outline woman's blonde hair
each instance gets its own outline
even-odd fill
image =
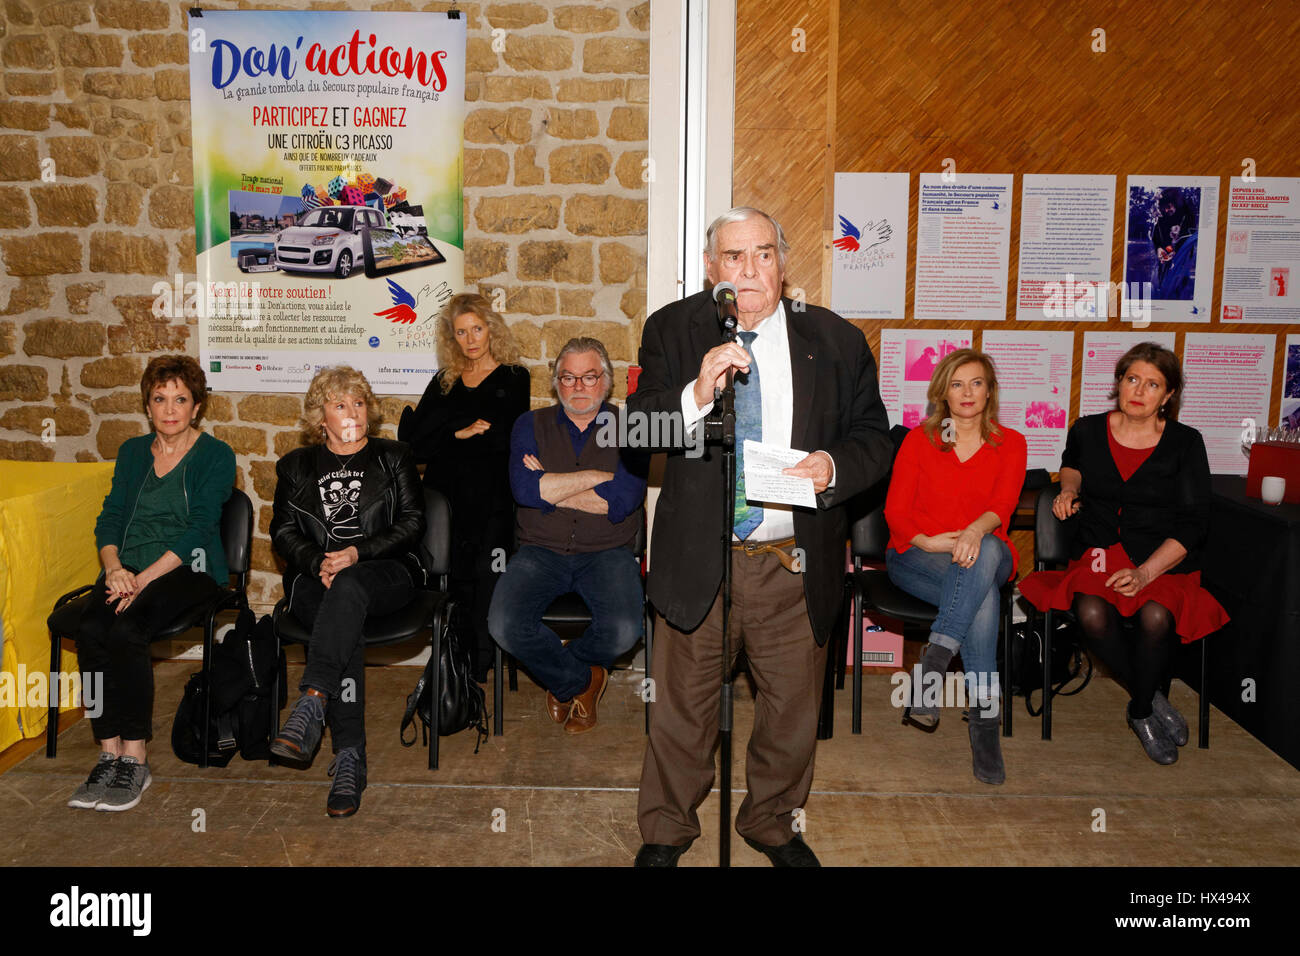
[[[951,382],[958,368],[969,363],[977,363],[982,366],[988,394],[988,398],[981,420],[981,437],[985,441],[995,444],[999,443],[1002,432],[998,420],[998,386],[995,367],[991,358],[981,352],[968,348],[952,351],[941,360],[932,374],[927,394],[928,401],[933,410],[921,425],[933,445],[945,451],[951,450],[953,443],[942,438],[947,422],[952,416],[947,397]]]
[[[325,404],[332,399],[353,395],[364,399],[367,409],[367,435],[377,435],[383,419],[380,404],[365,376],[349,365],[325,366],[314,376],[308,388],[304,401],[304,411],[301,422],[304,444],[319,444],[324,442],[325,436],[323,425]]]
[[[489,337],[488,345],[490,354],[497,363],[503,365],[518,365],[520,355],[517,343],[501,315],[494,311],[486,297],[475,293],[463,293],[452,297],[438,316],[437,330],[440,365],[439,377],[442,394],[447,394],[459,379],[467,366],[467,359],[455,341],[454,320],[465,313],[473,314],[486,324]]]

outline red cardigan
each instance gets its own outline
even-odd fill
[[[932,444],[921,427],[913,428],[904,439],[894,463],[885,506],[885,517],[891,533],[889,547],[900,553],[908,549],[916,534],[934,535],[963,529],[985,512],[993,511],[1002,522],[993,534],[1008,545],[1013,561],[1012,577],[1020,559],[1006,532],[1020,495],[1026,474],[1027,448],[1023,435],[1003,425],[1000,444],[985,443],[968,461],[959,462],[954,452],[943,452]]]

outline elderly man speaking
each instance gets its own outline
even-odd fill
[[[708,227],[705,266],[710,285],[729,282],[737,288],[738,341],[723,344],[712,297],[707,290],[664,307],[647,319],[640,351],[641,374],[637,391],[628,399],[630,413],[676,412],[699,428],[729,367],[736,370],[736,442],[738,451],[746,438],[809,452],[789,473],[812,479],[817,509],[766,505],[745,498],[743,460],[739,453],[733,549],[732,652],[744,650],[758,690],[746,768],[747,790],[735,826],[747,843],[779,866],[817,866],[817,857],[796,833],[795,816],[810,794],[826,652],[841,591],[848,524],[843,503],[887,474],[892,450],[873,357],[862,332],[837,315],[781,296],[788,245],[775,218],[744,206],[723,214]],[[654,523],[648,595],[667,625],[658,639],[652,667],[655,695],[639,794],[639,822],[644,842],[635,860],[638,866],[673,866],[701,831],[697,811],[713,784],[721,674],[722,560],[717,544],[723,532],[721,451],[712,447],[701,457],[687,457],[682,449],[670,450]],[[795,546],[802,550],[802,562],[790,560]]]

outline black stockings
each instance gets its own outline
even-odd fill
[[[1180,642],[1174,630],[1173,616],[1166,607],[1153,601],[1147,601],[1133,618],[1135,626],[1131,635],[1124,634],[1121,616],[1115,607],[1103,598],[1093,595],[1079,594],[1074,597],[1073,610],[1089,643],[1119,680],[1128,687],[1131,696],[1130,715],[1135,721],[1150,716],[1152,697],[1170,676],[1174,652]]]

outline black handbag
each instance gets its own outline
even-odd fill
[[[418,715],[421,723],[423,744],[427,747],[429,729],[432,723],[432,667],[439,667],[439,736],[450,736],[472,726],[476,732],[475,754],[488,735],[486,720],[486,701],[484,689],[472,679],[472,656],[465,637],[469,623],[466,612],[460,603],[449,599],[444,608],[441,627],[440,655],[437,660],[431,657],[413,692],[408,696],[399,734],[402,746],[411,747],[417,742],[414,730],[409,741],[405,732]]]
[[[287,694],[284,654],[276,656],[270,616],[257,620],[249,608],[239,610],[234,629],[228,631],[221,643],[214,644],[209,665],[209,678],[212,696],[208,760],[210,766],[225,767],[237,752],[244,760],[264,760],[270,757],[268,742],[273,720],[269,699],[273,680],[279,671],[280,707],[284,706]],[[172,749],[177,757],[186,763],[201,764],[202,730],[205,696],[201,672],[195,672],[188,680],[172,726]]]
[[[1036,617],[1013,625],[1011,635],[1012,660],[1009,667],[1003,666],[1003,673],[1010,675],[1012,693],[1025,698],[1028,713],[1036,718],[1042,711],[1041,699],[1036,709],[1033,703],[1033,694],[1043,690],[1043,617]],[[1053,628],[1050,674],[1053,696],[1072,696],[1081,692],[1090,682],[1092,674],[1092,661],[1079,638],[1077,624],[1066,615],[1056,615]],[[1067,686],[1077,680],[1079,684],[1067,690]],[[1002,658],[1002,642],[997,650]]]

